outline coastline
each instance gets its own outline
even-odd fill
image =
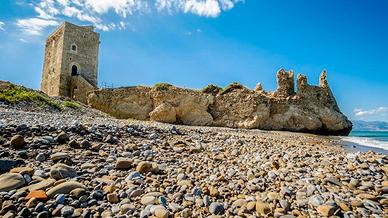
[[[351,136],[342,137],[338,137],[340,141],[341,145],[342,145],[348,150],[354,152],[360,151],[361,152],[367,152],[370,150],[375,151],[375,152],[387,155],[388,153],[388,141],[380,140],[377,138],[373,138],[372,135],[368,137],[369,136],[349,135]]]
[[[344,141],[343,139],[339,139],[341,144],[345,150],[353,153],[358,152],[364,152],[373,151],[382,154],[388,155],[388,150],[383,149],[381,148],[369,146],[364,145],[348,141]]]

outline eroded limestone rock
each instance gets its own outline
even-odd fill
[[[134,119],[145,120],[149,119],[149,114],[154,108],[152,99],[150,95],[150,88],[144,87],[134,87],[111,89],[104,89],[92,92],[88,97],[88,104],[97,109],[110,114],[118,118],[132,118]]]
[[[214,101],[214,96],[212,95],[203,93],[193,90],[179,88],[177,87],[169,86],[165,89],[161,90],[156,89],[152,89],[151,93],[154,104],[156,108],[149,115],[161,114],[157,112],[162,108],[171,110],[170,113],[165,112],[166,117],[165,115],[164,119],[172,119],[173,112],[175,109],[176,117],[176,122],[181,123],[188,125],[198,125],[196,126],[211,125],[213,120],[213,119],[210,113],[208,113],[208,108]],[[153,119],[154,115],[150,120],[159,121],[162,119]],[[166,105],[169,104],[170,106]]]
[[[293,71],[286,72],[284,69],[282,69],[278,71],[277,75],[278,87],[276,93],[277,96],[282,97],[286,97],[291,96],[295,94],[294,85],[294,75]]]
[[[303,75],[297,75],[297,88],[295,92],[294,72],[281,69],[277,74],[278,87],[276,92],[264,92],[260,83],[254,91],[241,86],[230,86],[227,91],[220,91],[216,93],[211,93],[175,87],[167,84],[159,85],[153,88],[145,87],[135,87],[97,90],[91,93],[88,98],[89,105],[119,118],[131,118],[143,120],[151,120],[161,122],[203,126],[218,126],[236,128],[243,128],[273,130],[283,130],[321,134],[346,135],[351,131],[352,125],[346,116],[342,114],[327,81],[326,70],[321,73],[318,86],[309,85],[307,77]]]
[[[162,103],[152,111],[150,113],[150,119],[154,121],[169,123],[175,123],[177,119],[176,116],[176,109],[171,104],[167,103]]]

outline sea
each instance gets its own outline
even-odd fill
[[[353,151],[365,151],[372,150],[379,153],[386,154],[388,155],[388,131],[352,131],[349,136],[340,138],[342,139],[343,144]]]

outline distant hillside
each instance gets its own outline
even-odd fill
[[[388,123],[386,122],[378,121],[366,122],[368,121],[355,120],[357,121],[352,121],[353,125],[353,131],[380,131],[384,130],[388,131]]]

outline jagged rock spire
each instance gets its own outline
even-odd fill
[[[294,72],[290,70],[291,71],[286,72],[283,68],[279,70],[277,74],[277,79],[278,85],[276,94],[280,97],[287,97],[291,96],[295,94],[295,90],[294,85],[295,87],[294,80]]]
[[[261,83],[260,82],[258,83],[257,84],[255,88],[256,91],[259,92],[263,92],[263,88]]]
[[[307,78],[306,76],[302,74],[298,74],[297,79],[297,90],[298,92],[303,91],[308,84]]]
[[[323,88],[328,88],[329,86],[327,80],[327,73],[325,69],[324,69],[321,74],[320,77],[319,86]]]

